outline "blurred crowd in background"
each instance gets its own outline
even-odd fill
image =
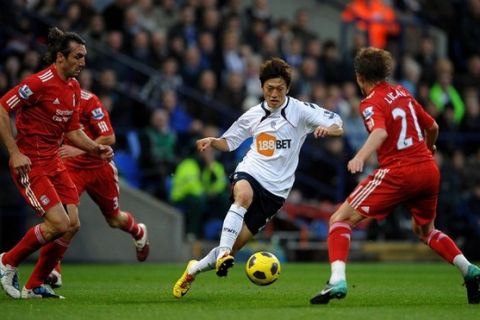
[[[94,92],[110,112],[117,139],[115,163],[128,183],[180,208],[187,218],[186,229],[189,237],[212,239],[218,236],[218,230],[229,203],[228,175],[250,146],[248,141],[234,153],[220,154],[210,151],[198,156],[194,149],[194,140],[204,136],[219,136],[241,113],[263,100],[258,75],[259,67],[265,59],[275,56],[285,59],[295,70],[290,95],[335,111],[344,118],[345,134],[343,138],[321,140],[307,139],[292,196],[272,227],[307,232],[311,238],[324,239],[326,235],[326,216],[345,198],[361,177],[346,174],[346,163],[368,137],[357,108],[362,97],[355,83],[353,59],[358,48],[371,45],[391,50],[397,65],[392,80],[406,87],[439,123],[441,132],[436,156],[442,172],[442,186],[438,214],[438,227],[449,233],[465,250],[478,251],[480,229],[480,0],[432,1],[413,0],[385,1],[378,0],[316,1],[319,11],[323,5],[338,11],[338,23],[351,34],[344,45],[342,36],[328,38],[311,26],[317,12],[302,7],[302,1],[297,1],[297,10],[279,18],[273,17],[272,8],[280,3],[273,0],[99,0],[14,0],[1,3],[0,58],[0,91],[2,95],[24,77],[43,68],[42,56],[49,27],[57,26],[64,30],[77,32],[87,39],[87,66],[79,78],[82,88]],[[3,246],[10,242],[6,229],[22,229],[22,217],[30,213],[11,182],[8,171],[8,157],[2,148],[0,168],[0,216]],[[382,223],[372,222],[361,236],[371,239],[411,239],[409,214],[401,209]],[[443,34],[447,42],[440,48],[437,34]],[[368,166],[373,169],[376,164],[373,158]]]

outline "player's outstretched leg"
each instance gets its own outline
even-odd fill
[[[147,258],[149,254],[149,243],[146,224],[140,223],[137,226],[143,230],[143,236],[139,239],[134,241],[136,249],[137,260],[141,262],[145,261]]]
[[[55,293],[49,285],[43,284],[41,286],[30,289],[23,287],[21,294],[21,298],[24,299],[30,299],[45,298],[64,299],[64,297]]]
[[[191,274],[188,273],[189,268],[196,263],[197,263],[197,260],[190,260],[188,263],[186,268],[182,275],[176,282],[173,288],[173,294],[176,298],[180,298],[184,296],[189,290],[191,287],[191,285],[195,279],[195,275]]]
[[[18,276],[17,268],[11,266],[11,265],[2,263],[2,260],[5,253],[1,253],[0,256],[0,279],[1,285],[6,294],[11,297],[16,299],[20,298],[20,294]]]
[[[229,254],[225,254],[216,261],[216,275],[220,277],[226,277],[228,273],[228,269],[232,268],[234,265],[234,257]]]
[[[465,284],[467,291],[468,304],[479,304],[480,302],[480,268],[473,264],[469,266],[467,275],[464,278]]]
[[[338,299],[342,299],[346,297],[347,291],[347,284],[345,280],[341,280],[333,284],[327,283],[324,289],[321,291],[310,300],[311,304],[327,304],[330,300],[335,298]]]

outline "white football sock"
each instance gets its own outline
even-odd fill
[[[219,247],[215,247],[203,258],[196,263],[189,267],[187,272],[191,275],[195,275],[201,272],[202,272],[214,269],[216,264],[217,257],[220,252]]]
[[[236,204],[232,204],[224,220],[222,230],[220,241],[219,248],[221,248],[222,253],[231,251],[236,240],[242,228],[245,214],[247,209],[240,206]]]
[[[345,272],[346,266],[345,262],[344,262],[340,260],[336,260],[338,261],[334,261],[331,265],[331,276],[329,282],[331,284],[337,283],[337,282],[342,280],[346,280],[346,277]]]
[[[458,254],[453,260],[453,264],[460,270],[464,277],[465,276],[466,276],[468,272],[468,268],[471,264],[464,256],[463,254]]]

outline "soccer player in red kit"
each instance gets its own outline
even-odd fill
[[[60,154],[77,189],[79,197],[85,190],[98,206],[111,228],[118,228],[131,234],[134,239],[136,250],[137,259],[142,262],[148,257],[149,245],[146,226],[141,223],[137,224],[131,213],[119,210],[119,196],[118,173],[113,161],[106,161],[88,153],[71,145],[70,141],[66,140],[60,150]],[[82,90],[80,99],[79,114],[80,122],[85,133],[92,139],[98,143],[112,146],[115,142],[115,134],[110,122],[109,115],[99,98],[95,94]],[[53,287],[59,287],[61,283],[59,264],[46,281]]]
[[[75,33],[61,31],[57,28],[51,28],[48,37],[48,51],[46,57],[49,67],[26,78],[0,98],[0,138],[7,148],[10,158],[9,162],[13,181],[27,202],[44,221],[28,230],[23,238],[10,251],[0,254],[0,282],[6,293],[13,298],[62,298],[43,282],[50,272],[66,251],[72,238],[79,228],[77,205],[79,200],[77,191],[58,153],[60,144],[65,137],[79,148],[107,160],[111,159],[113,155],[111,147],[100,144],[92,140],[81,130],[78,111],[78,104],[80,100],[80,87],[75,78],[85,66],[86,47],[84,40]],[[27,257],[41,247],[40,254],[31,276],[20,293],[17,266]],[[14,140],[8,112],[16,112],[16,124],[17,134]]]
[[[384,219],[398,205],[403,204],[409,209],[412,216],[412,225],[414,233],[433,250],[448,262],[455,265],[463,275],[467,291],[468,302],[477,305],[480,301],[480,268],[470,263],[449,236],[434,227],[440,179],[440,173],[433,156],[439,129],[433,118],[425,112],[421,105],[401,86],[389,84],[386,80],[390,75],[393,67],[393,59],[390,53],[384,50],[371,47],[361,49],[356,56],[354,65],[358,84],[365,96],[359,107],[370,136],[348,165],[348,170],[352,173],[362,172],[366,160],[376,151],[380,167],[360,183],[331,217],[327,243],[331,268],[331,276],[325,288],[310,300],[312,304],[325,304],[334,298],[341,299],[347,295],[347,286],[345,270],[350,244],[351,228],[366,218]]]

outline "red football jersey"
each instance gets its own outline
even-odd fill
[[[81,89],[81,96],[79,108],[79,115],[81,127],[86,134],[93,140],[101,136],[106,136],[113,135],[114,133],[109,117],[108,111],[105,108],[98,97],[92,93]],[[84,154],[79,156],[64,159],[65,164],[72,167],[88,169],[101,167],[107,163],[106,161],[94,155]],[[63,143],[70,144],[67,140]]]
[[[17,131],[16,142],[21,152],[34,160],[48,160],[58,155],[58,149],[65,132],[76,130],[80,128],[77,106],[80,95],[80,87],[77,81],[72,78],[64,82],[59,76],[54,65],[51,66],[35,74],[28,76],[16,86],[10,90],[0,99],[0,103],[7,112],[16,111],[16,125]]]
[[[431,127],[435,121],[410,94],[406,89],[399,85],[392,85],[386,82],[382,82],[374,87],[371,93],[364,99],[360,102],[360,111],[363,117],[365,125],[369,133],[378,128],[382,128],[387,131],[388,137],[377,151],[378,159],[380,167],[388,167],[408,165],[433,159],[431,151],[426,146],[424,135],[424,130]]]

